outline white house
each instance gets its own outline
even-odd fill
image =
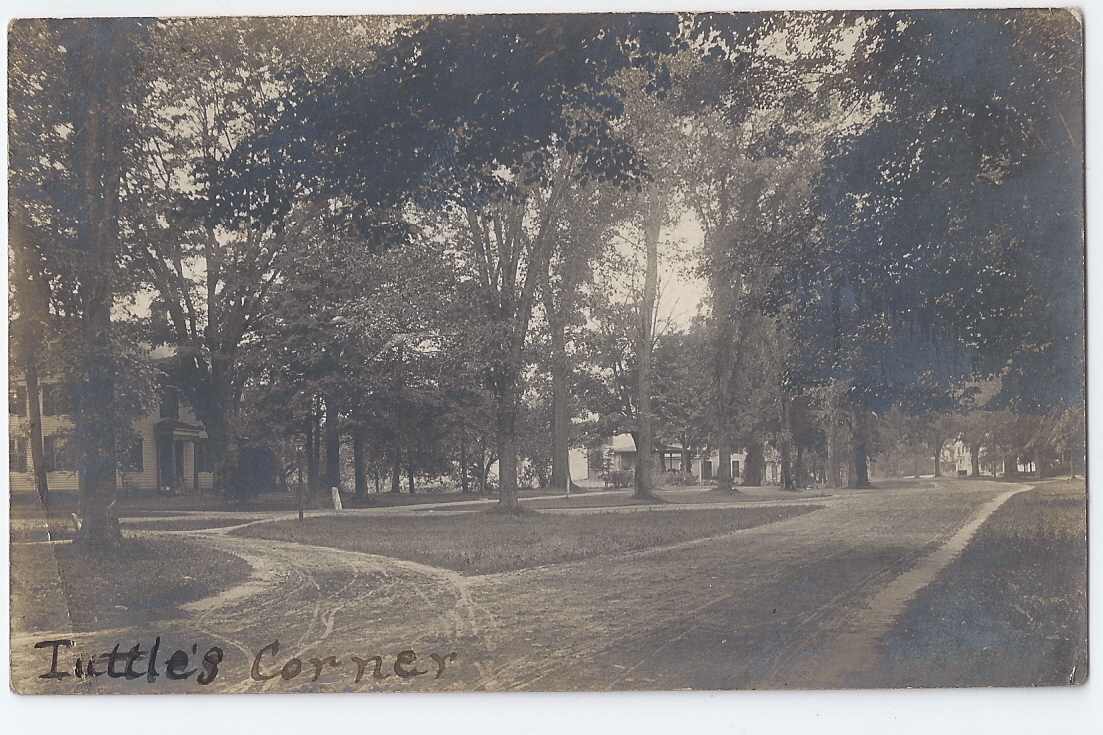
[[[178,391],[172,387],[164,387],[158,410],[135,422],[133,429],[138,438],[118,470],[118,486],[120,490],[154,491],[164,489],[175,493],[198,492],[213,489],[213,463],[207,445],[207,435],[190,406],[180,399]],[[70,409],[64,387],[56,382],[42,381],[39,396],[29,397],[24,380],[11,376],[9,386],[9,469],[10,485],[13,492],[34,492],[34,469],[29,446],[28,399],[37,399],[42,409],[43,461],[50,490],[76,490],[78,486],[77,474],[65,450],[66,435],[73,426],[68,415]]]
[[[629,470],[635,468],[637,451],[633,437],[629,434],[619,434],[608,439],[600,446],[589,449],[573,449],[570,453],[570,469],[572,479],[577,482],[585,480],[601,480],[604,458],[609,457],[612,462],[611,470]],[[702,482],[708,482],[716,478],[719,458],[717,451],[705,456],[694,456],[687,470]],[[682,472],[682,445],[673,444],[664,447],[656,458],[660,467],[665,467],[667,471]],[[780,460],[768,448],[763,481],[768,484],[780,483]],[[731,454],[731,468],[733,480],[741,478],[746,462],[746,451]]]

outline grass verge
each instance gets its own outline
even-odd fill
[[[383,517],[331,516],[259,524],[230,532],[234,535],[323,546],[410,560],[474,575],[503,572],[649,548],[732,532],[801,515],[821,506],[782,506],[708,511],[635,512],[569,516],[529,513],[510,515],[475,513],[437,517],[428,515]]]
[[[563,496],[533,499],[524,501],[524,507],[535,510],[548,509],[588,508],[609,507],[644,506],[652,506],[656,504],[650,501],[634,499],[630,490],[622,493],[605,493],[585,495],[572,495],[569,499]]]
[[[189,531],[229,527],[243,524],[259,519],[255,516],[242,515],[241,517],[227,518],[183,518],[161,519],[126,519],[121,522],[123,531]]]
[[[298,496],[293,492],[275,492],[258,494],[247,502],[239,503],[218,492],[168,496],[151,493],[134,494],[120,493],[117,502],[119,516],[136,516],[150,513],[167,515],[172,513],[209,511],[230,512],[282,511],[293,512],[298,508]],[[446,492],[420,492],[413,495],[406,493],[368,493],[361,498],[342,493],[344,507],[388,507],[427,504],[464,502],[483,499],[478,493]],[[42,515],[41,506],[36,495],[26,492],[11,496],[10,506],[12,517],[19,518]],[[77,493],[70,491],[51,491],[51,509],[55,517],[68,518],[69,514],[79,512],[79,499]],[[307,510],[331,508],[330,493],[319,492],[314,498],[304,497],[304,506]]]
[[[52,550],[57,566],[43,564],[50,547],[18,544],[12,545],[12,587],[30,598],[59,583],[66,597],[73,624],[79,630],[91,630],[179,615],[177,606],[213,595],[244,581],[251,572],[250,566],[238,557],[204,547],[201,542],[172,538],[142,539],[126,538],[120,551],[85,552],[69,544],[54,544]]]
[[[240,517],[204,518],[180,517],[158,518],[125,518],[120,521],[122,531],[190,531],[234,526],[256,520],[257,516],[241,515]],[[76,535],[75,527],[70,518],[56,518],[47,526],[45,522],[35,523],[29,526],[12,527],[9,532],[10,543],[21,543],[72,540]]]
[[[1087,677],[1086,502],[1084,483],[1054,481],[1012,497],[982,525],[961,556],[944,569],[935,581],[919,592],[881,645],[882,667],[876,674],[878,686],[909,687],[950,686],[1032,686],[1081,684]]]

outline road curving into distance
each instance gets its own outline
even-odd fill
[[[822,510],[766,525],[663,547],[519,571],[475,576],[383,556],[227,535],[231,527],[192,531],[149,531],[187,536],[248,561],[254,572],[242,585],[184,607],[176,616],[143,626],[123,626],[96,632],[73,632],[62,609],[37,631],[20,629],[13,613],[12,675],[20,691],[48,692],[77,691],[163,693],[407,690],[560,690],[806,688],[845,687],[876,662],[875,646],[914,594],[959,553],[985,518],[1010,496],[1030,486],[988,481],[940,480],[869,491],[846,491],[814,501]],[[76,639],[76,647],[59,649],[60,658],[135,646],[145,654],[157,636],[161,638],[159,661],[184,650],[197,674],[182,680],[116,677],[40,679],[50,666],[49,650],[32,648],[41,639]],[[199,685],[204,653],[217,646],[223,653],[213,681]],[[708,513],[714,504],[678,505],[677,509]],[[32,604],[13,589],[13,607]],[[34,549],[49,566],[49,544]],[[359,513],[413,512],[408,509],[381,509]],[[146,671],[142,656],[132,670]]]

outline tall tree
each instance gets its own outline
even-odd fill
[[[1003,376],[1003,403],[1034,411],[1066,398],[1082,402],[1082,381],[1073,377],[1083,360],[1082,275],[1081,139],[1079,132],[1081,34],[1077,16],[1066,12],[951,11],[879,15],[878,75],[870,76],[868,89],[884,102],[870,125],[851,137],[837,139],[816,189],[829,258],[809,261],[799,278],[790,278],[784,287],[801,325],[819,324],[814,331],[801,327],[801,345],[833,344],[836,356],[833,366],[805,351],[816,372],[851,381],[854,404],[868,410],[883,410],[916,385],[938,387],[926,393],[935,399],[957,392],[967,378]]]
[[[125,446],[131,420],[138,415],[149,396],[150,374],[139,345],[135,344],[112,316],[117,297],[128,290],[127,255],[120,230],[120,205],[125,163],[121,155],[132,133],[133,98],[130,94],[139,43],[147,28],[141,20],[86,20],[14,21],[11,27],[13,81],[10,192],[17,208],[17,232],[32,233],[17,244],[34,264],[24,273],[39,287],[49,282],[67,354],[62,373],[71,398],[73,427],[66,448],[78,469],[83,523],[76,542],[85,546],[116,547],[121,541],[115,504],[117,454]],[[32,241],[35,255],[25,248]]]
[[[551,379],[551,466],[548,486],[570,494],[573,484],[569,470],[572,420],[574,416],[574,363],[578,357],[577,341],[573,337],[581,323],[583,287],[591,281],[595,261],[607,255],[613,228],[629,214],[623,203],[628,197],[615,187],[593,183],[575,183],[565,196],[560,214],[553,225],[554,251],[549,259],[547,276],[540,288],[542,309],[547,329],[547,358],[539,362],[546,367]]]
[[[36,491],[45,510],[50,513],[48,477],[44,460],[39,378],[45,362],[47,347],[46,333],[50,320],[48,275],[42,257],[45,247],[36,241],[36,232],[26,224],[18,202],[11,200],[9,216],[9,244],[11,255],[11,274],[9,278],[14,309],[8,310],[13,317],[9,322],[9,374],[23,373],[25,391],[22,397],[28,416],[28,441]]]
[[[613,124],[622,104],[616,89],[606,81],[619,67],[654,64],[650,56],[670,44],[677,20],[672,16],[592,16],[561,17],[509,16],[430,18],[399,32],[374,67],[362,73],[333,75],[320,84],[300,87],[273,132],[240,149],[238,159],[248,165],[254,154],[297,162],[302,175],[322,190],[337,190],[352,196],[365,214],[411,201],[429,201],[453,211],[486,323],[486,378],[496,400],[502,507],[516,508],[516,425],[526,341],[538,286],[555,246],[551,228],[567,188],[575,181],[635,182],[644,170]],[[288,200],[278,195],[261,204],[268,216],[275,216]]]
[[[645,269],[643,290],[639,306],[639,325],[637,343],[638,368],[636,389],[638,417],[636,435],[637,458],[633,497],[640,499],[655,500],[654,453],[654,415],[652,411],[653,370],[652,363],[656,303],[658,288],[658,245],[662,225],[667,213],[667,203],[663,183],[653,182],[647,187],[646,208],[643,233],[645,253]]]
[[[656,383],[655,410],[660,430],[659,437],[663,444],[679,443],[682,449],[680,466],[683,474],[691,472],[692,458],[709,447],[711,421],[709,398],[711,383],[707,360],[702,358],[709,353],[707,332],[702,319],[696,319],[686,332],[674,332],[662,335],[656,342],[653,367]]]
[[[743,16],[700,16],[694,20],[699,32],[717,40],[705,60],[679,69],[679,102],[690,122],[682,128],[687,158],[682,167],[687,199],[703,229],[705,241],[701,269],[710,286],[710,322],[714,336],[713,365],[714,441],[719,453],[719,486],[732,487],[731,456],[736,441],[747,443],[753,463],[747,481],[756,483],[762,444],[755,431],[736,436],[737,402],[747,390],[776,394],[785,367],[771,371],[774,385],[761,384],[762,372],[751,381],[737,373],[742,351],[758,349],[743,342],[766,337],[759,315],[768,310],[775,295],[774,278],[790,264],[808,259],[816,250],[815,223],[811,216],[812,185],[828,138],[859,128],[870,104],[857,99],[851,74],[868,52],[868,24],[861,15],[842,13],[798,13]],[[784,418],[791,395],[777,407]]]
[[[370,59],[373,44],[386,35],[386,18],[181,18],[152,23],[150,39],[142,46],[142,73],[137,77],[138,134],[126,148],[130,166],[121,214],[127,218],[142,275],[155,292],[159,314],[157,340],[173,347],[176,355],[166,365],[175,383],[182,388],[207,432],[219,486],[234,493],[239,470],[221,461],[233,442],[232,430],[242,394],[241,349],[270,308],[272,289],[288,267],[288,251],[314,221],[326,214],[326,201],[312,200],[271,160],[254,160],[251,178],[228,166],[236,146],[275,115],[276,100],[290,88],[294,74],[314,79],[337,67],[356,70]],[[268,218],[253,216],[255,203],[279,186],[286,206]],[[221,189],[211,186],[216,179],[224,182]],[[219,194],[232,186],[233,195]]]

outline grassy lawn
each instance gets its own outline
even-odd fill
[[[1083,682],[1087,674],[1086,659],[1087,598],[1086,593],[1086,499],[1083,480],[1077,483],[1051,481],[1011,498],[984,523],[965,550],[932,584],[920,591],[882,644],[884,667],[877,675],[882,686],[1007,686],[1058,685]]]
[[[342,494],[342,505],[346,508],[361,508],[392,507],[444,503],[461,503],[482,500],[486,498],[476,493],[444,492],[409,494],[384,492],[382,493],[368,493],[362,498]],[[325,505],[319,503],[319,507],[330,507],[328,494],[325,499]]]
[[[789,499],[799,499],[811,497],[829,497],[826,493],[818,490],[810,492],[786,492],[774,487],[776,497],[767,497],[720,490],[703,486],[692,488],[661,488],[656,493],[669,504],[688,505],[717,503],[734,504],[762,502],[766,500]],[[537,510],[546,509],[590,508],[605,507],[646,506],[654,504],[632,498],[632,490],[628,489],[614,492],[598,492],[580,495],[573,494],[567,499],[561,492],[553,496],[525,501],[524,507]]]
[[[138,530],[149,531],[189,531],[234,526],[256,520],[256,516],[244,515],[228,518],[197,518],[185,516],[166,518],[151,518],[135,517],[121,519],[120,525],[123,532]],[[61,517],[53,520],[48,531],[44,522],[37,523],[32,527],[12,527],[9,531],[9,538],[12,543],[19,543],[72,540],[76,534],[74,525],[69,517]]]
[[[127,538],[121,551],[88,553],[79,551],[70,544],[36,545],[12,544],[11,585],[30,599],[58,583],[51,564],[43,565],[51,548],[75,627],[79,630],[91,630],[179,615],[176,606],[215,594],[244,581],[251,572],[250,566],[238,557],[204,547],[201,542],[174,538],[142,539]]]
[[[764,488],[751,488],[743,490],[737,487],[735,492],[713,488],[701,487],[699,492],[684,492],[664,494],[660,491],[660,495],[672,503],[691,505],[705,503],[756,503],[768,500],[790,500],[812,498],[825,498],[830,496],[826,491],[818,489],[814,490],[787,491],[775,486]],[[834,488],[831,492],[838,492]]]
[[[437,518],[427,514],[414,517],[314,517],[301,521],[283,521],[258,524],[230,533],[242,536],[325,546],[415,561],[474,575],[522,569],[653,547],[732,532],[801,515],[820,506],[743,508],[729,510],[642,512],[565,516],[533,513],[516,516],[471,513]]]
[[[561,493],[556,496],[538,498],[531,500],[525,500],[524,507],[531,509],[558,509],[581,508],[638,506],[653,506],[654,503],[633,499],[631,490],[613,493],[587,494],[580,495],[572,493],[571,497],[567,498]]]
[[[261,493],[245,503],[239,503],[219,493],[208,493],[168,496],[153,493],[133,494],[120,493],[116,504],[120,517],[200,511],[228,511],[235,512],[278,511],[295,512],[298,507],[298,496],[293,492]],[[439,503],[464,502],[478,500],[483,497],[475,493],[444,492],[405,494],[384,493],[367,493],[363,499],[342,493],[344,507],[387,507]],[[66,518],[79,509],[79,497],[74,491],[51,491],[51,508],[56,516]],[[11,497],[11,512],[13,517],[39,516],[41,512],[36,495],[23,493]],[[312,499],[304,497],[304,508],[309,509],[323,509],[332,507],[329,493],[325,492]]]
[[[235,526],[258,519],[254,516],[243,515],[239,517],[227,518],[183,518],[161,519],[126,519],[121,522],[121,527],[124,532],[133,530],[156,531],[190,531]]]

